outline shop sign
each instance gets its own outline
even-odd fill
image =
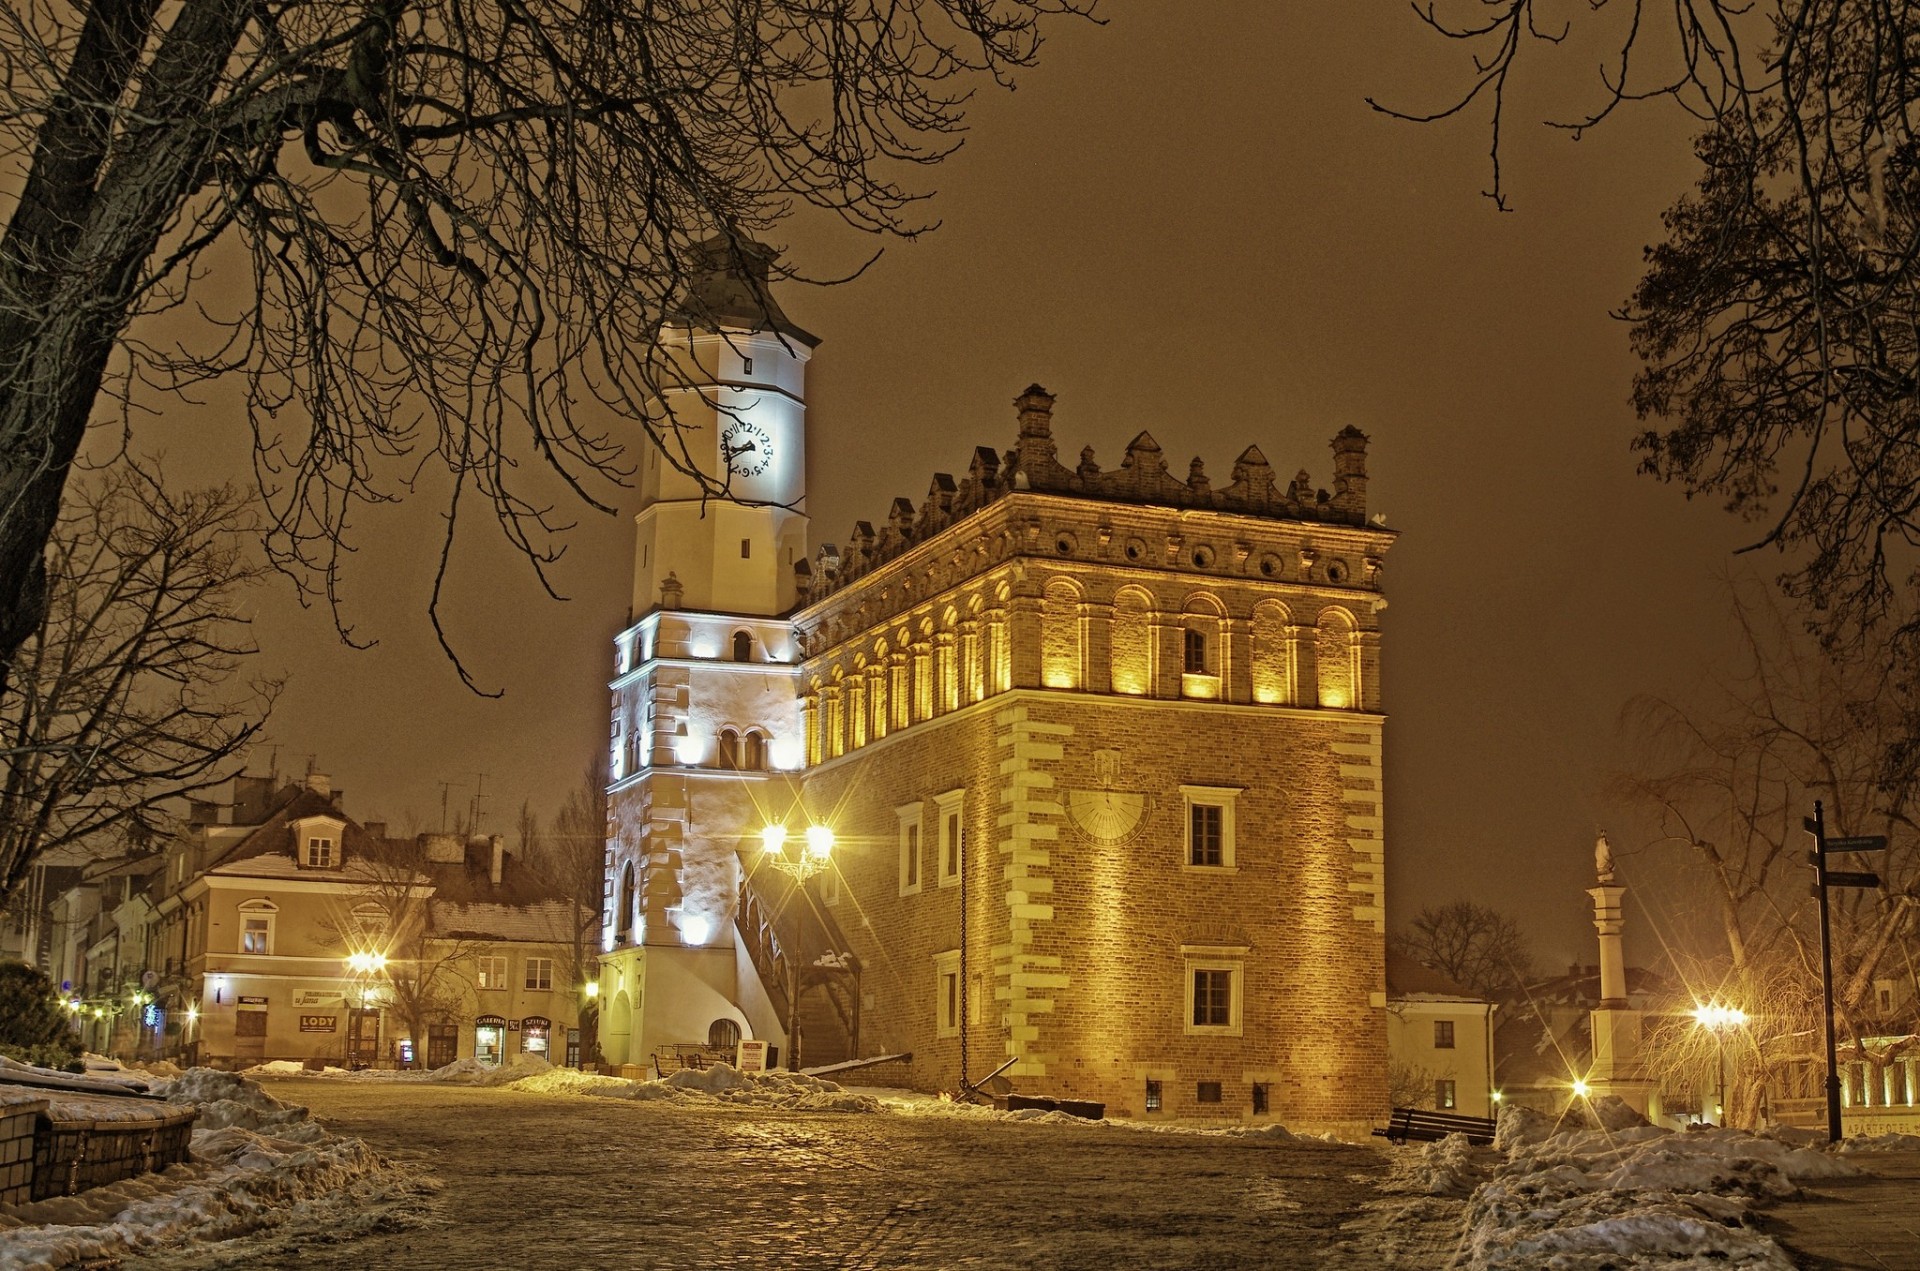
[[[299,1031],[303,1033],[330,1033],[337,1030],[337,1015],[303,1014],[299,1017]]]
[[[296,1007],[334,1006],[343,1003],[343,994],[340,990],[312,989],[295,991],[293,1003]]]
[[[753,1039],[743,1039],[738,1043],[736,1068],[742,1072],[765,1072],[767,1065],[768,1041]]]
[[[259,1006],[263,1007],[269,1004],[268,996],[256,996],[242,995],[237,998],[238,1004],[242,1006]]]

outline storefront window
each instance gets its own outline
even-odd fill
[[[551,1024],[548,1019],[540,1017],[528,1017],[523,1021],[521,1033],[522,1048],[524,1052],[545,1059],[550,1058],[550,1046]]]
[[[491,1066],[498,1066],[502,1060],[506,1030],[506,1019],[497,1015],[486,1015],[478,1018],[475,1025],[475,1044],[474,1055],[481,1063]]]

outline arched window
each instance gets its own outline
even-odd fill
[[[767,745],[765,736],[756,730],[749,730],[744,734],[743,745],[742,768],[751,771],[764,771],[767,766]]]
[[[1255,702],[1275,704],[1293,704],[1297,702],[1295,682],[1293,647],[1289,631],[1290,617],[1286,608],[1277,601],[1265,600],[1254,607],[1252,622],[1252,691]]]
[[[631,943],[637,896],[635,866],[630,860],[623,869],[619,894],[619,908],[615,916],[616,942],[623,945]]]
[[[750,662],[753,657],[753,636],[748,632],[743,630],[735,633],[732,640],[732,660],[736,662]]]
[[[1061,578],[1048,583],[1044,591],[1041,618],[1042,664],[1041,668],[1042,682],[1046,687],[1072,689],[1080,686],[1081,659],[1079,610],[1080,592],[1072,582]]]
[[[709,1028],[707,1046],[711,1050],[734,1051],[742,1037],[742,1031],[738,1022],[728,1018],[721,1018],[713,1021]]]
[[[240,952],[244,954],[269,955],[273,952],[273,937],[277,906],[268,899],[260,898],[245,902],[239,906],[240,934]]]
[[[1340,709],[1359,709],[1363,701],[1355,633],[1358,625],[1344,609],[1332,607],[1322,611],[1317,626],[1315,645],[1317,704],[1323,708]]]
[[[736,769],[740,766],[739,745],[739,734],[734,730],[730,728],[721,731],[719,738],[718,760],[719,766],[725,769]]]
[[[1150,619],[1152,600],[1146,593],[1134,588],[1127,588],[1116,594],[1113,612],[1111,639],[1112,684],[1115,692],[1139,696],[1149,695],[1152,683],[1152,656]]]

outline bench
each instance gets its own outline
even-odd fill
[[[1490,1145],[1494,1139],[1496,1123],[1493,1119],[1446,1112],[1408,1108],[1395,1108],[1386,1128],[1375,1128],[1371,1133],[1395,1143],[1440,1141],[1452,1134],[1464,1134],[1470,1143],[1476,1145]]]
[[[675,1044],[658,1047],[654,1052],[653,1063],[657,1076],[663,1079],[677,1072],[689,1069],[701,1072],[717,1063],[731,1063],[733,1058],[731,1052],[716,1050],[697,1044]]]

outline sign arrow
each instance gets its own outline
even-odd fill
[[[1878,874],[1870,872],[1846,872],[1827,871],[1823,879],[1827,887],[1876,888],[1882,884]]]
[[[1825,851],[1830,852],[1869,852],[1886,850],[1888,846],[1887,836],[1859,836],[1843,838],[1829,838],[1825,840]]]

